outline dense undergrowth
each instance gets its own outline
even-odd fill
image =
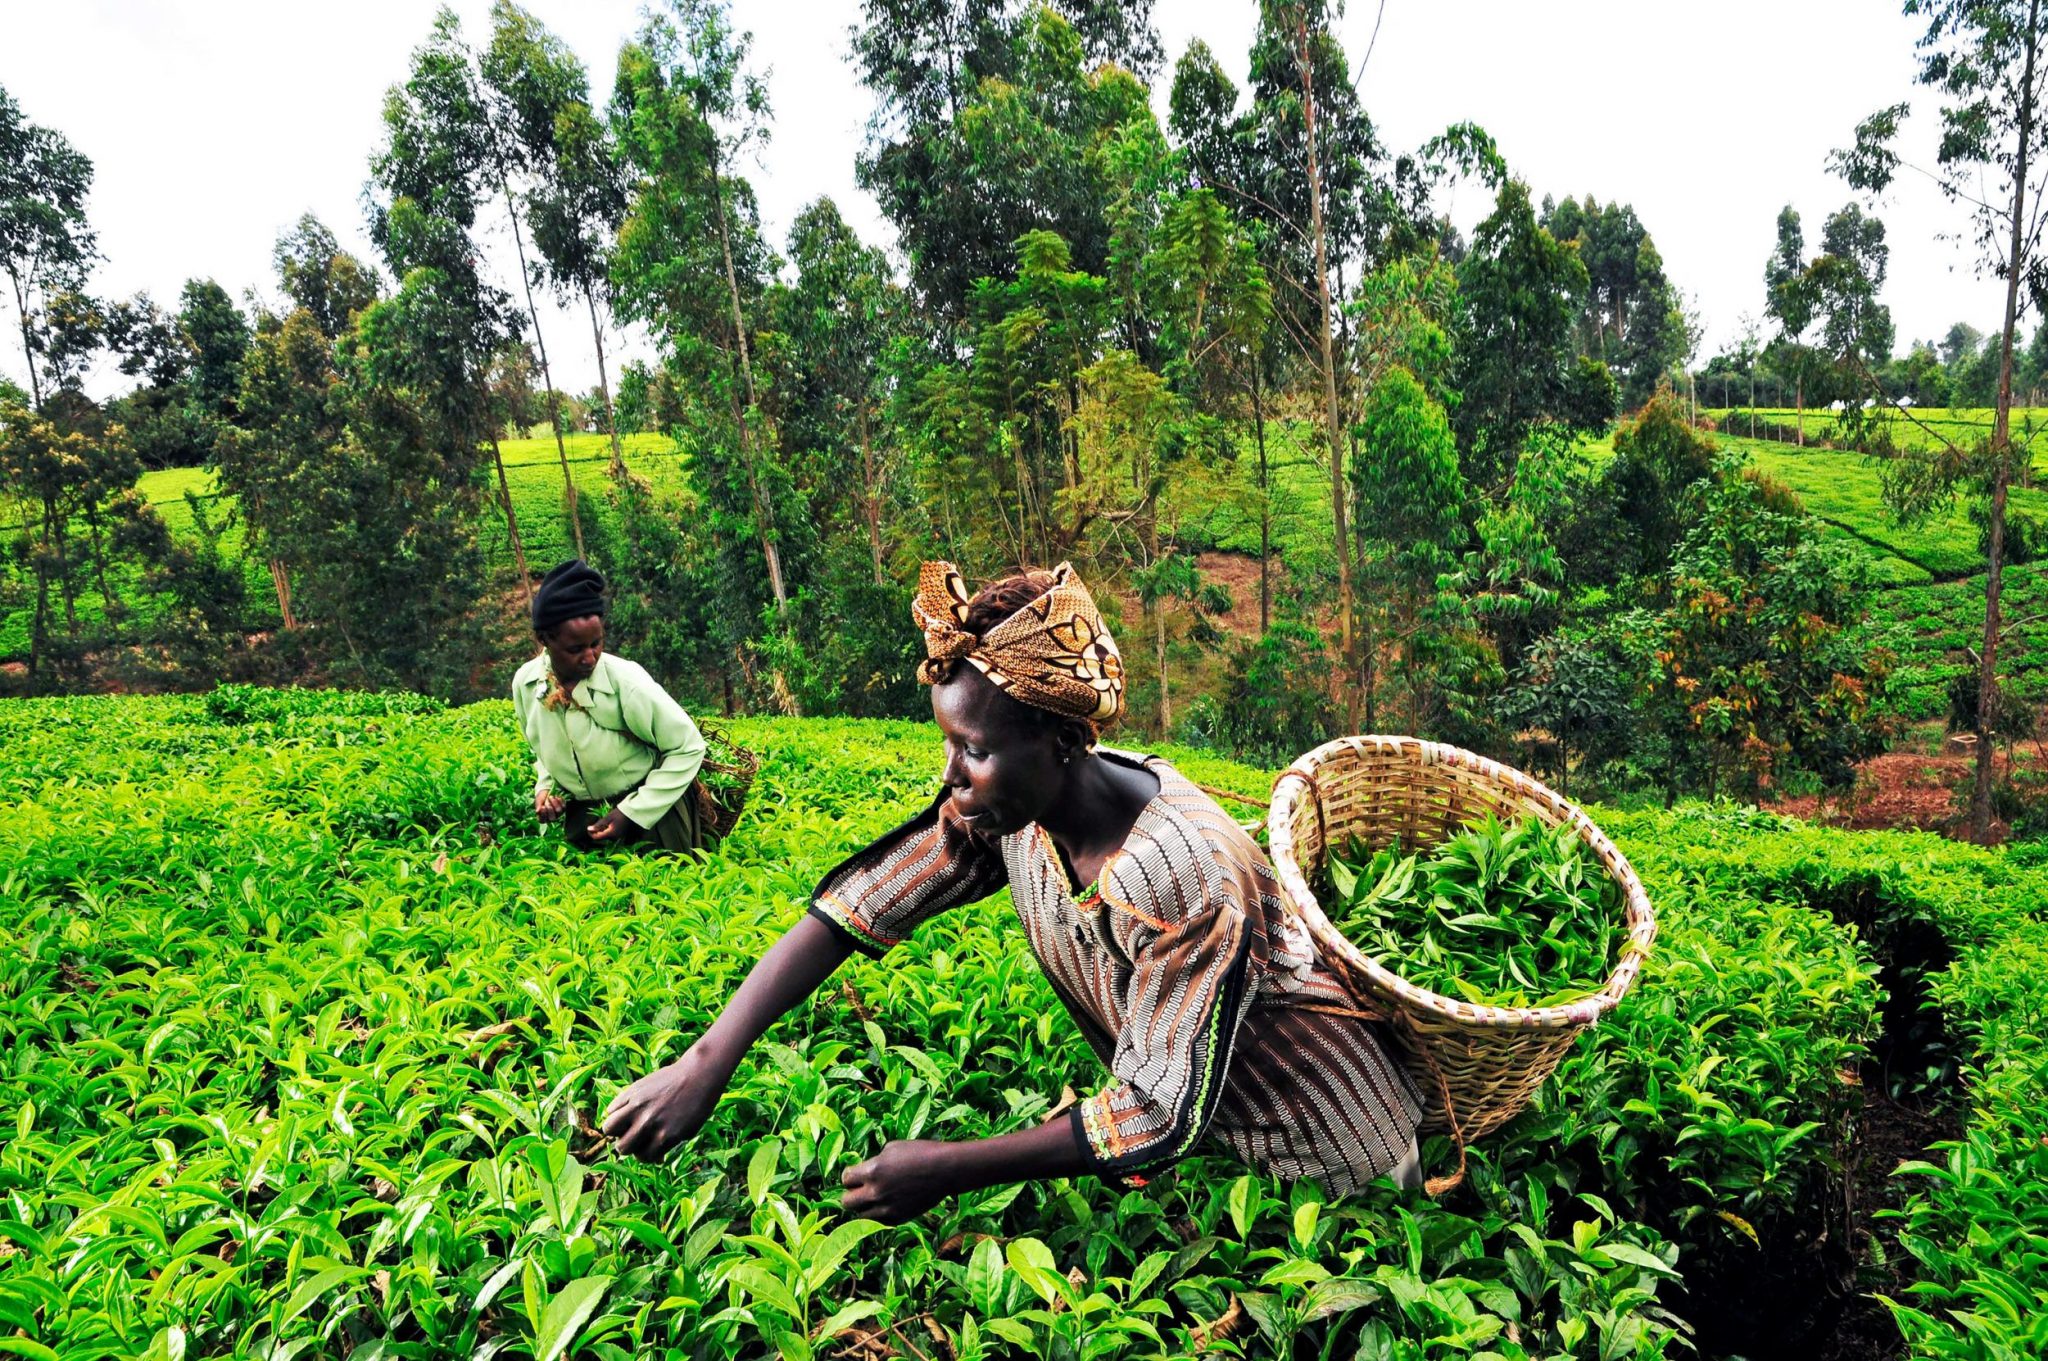
[[[931,731],[918,724],[736,721],[729,728],[766,759],[743,827],[711,861],[576,858],[531,824],[529,763],[501,703],[444,712],[312,693],[233,692],[215,697],[18,702],[0,736],[0,927],[12,944],[0,963],[0,1351],[33,1356],[806,1356],[1187,1355],[1208,1348],[1299,1357],[1660,1357],[1822,1339],[1854,1276],[1840,1170],[1887,1035],[1879,957],[1905,921],[1938,929],[1952,958],[1927,980],[1954,1040],[1914,1090],[1968,1103],[1966,1137],[1902,1178],[1916,1191],[1891,1239],[1908,1259],[1897,1312],[1917,1354],[2000,1359],[2039,1355],[2048,1308],[2048,1130],[2043,1120],[2048,871],[1913,835],[1858,838],[1728,809],[1603,816],[1642,870],[1663,922],[1640,990],[1570,1056],[1529,1114],[1475,1148],[1470,1182],[1439,1204],[1382,1186],[1338,1203],[1207,1157],[1128,1194],[1089,1179],[979,1193],[899,1230],[839,1219],[837,1172],[896,1136],[970,1137],[1026,1125],[1101,1078],[996,899],[934,923],[888,963],[852,966],[751,1056],[706,1132],[659,1169],[610,1160],[591,1128],[614,1090],[684,1047],[837,857],[893,824],[933,786]],[[1259,797],[1268,774],[1182,753],[1192,777]]]

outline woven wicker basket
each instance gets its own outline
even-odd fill
[[[727,776],[730,783],[716,791],[700,778],[692,786],[700,824],[721,840],[730,835],[743,812],[747,796],[760,765],[760,759],[756,753],[731,741],[722,731],[707,724],[699,727],[707,741],[708,750],[701,769]]]
[[[1276,780],[1268,819],[1270,850],[1287,907],[1314,937],[1324,957],[1360,1005],[1360,1015],[1389,1022],[1408,1071],[1431,1102],[1422,1130],[1450,1135],[1459,1153],[1458,1175],[1429,1183],[1434,1195],[1463,1176],[1465,1143],[1497,1128],[1521,1109],[1586,1028],[1617,1003],[1635,981],[1656,932],[1653,908],[1627,859],[1582,811],[1524,773],[1461,749],[1405,736],[1362,736],[1330,741],[1301,757]],[[1529,815],[1552,827],[1569,824],[1623,891],[1627,936],[1617,966],[1600,991],[1568,1005],[1537,1008],[1484,1007],[1417,987],[1367,957],[1327,919],[1312,890],[1330,846],[1356,840],[1376,850],[1397,842],[1409,853],[1441,842],[1489,812],[1504,820]]]

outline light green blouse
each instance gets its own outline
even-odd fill
[[[536,756],[536,795],[552,788],[583,802],[604,802],[634,790],[616,806],[639,827],[651,827],[670,811],[696,778],[706,753],[706,742],[690,717],[640,665],[608,653],[602,654],[592,676],[572,688],[575,705],[552,709],[541,703],[549,688],[549,663],[544,652],[521,667],[513,678],[512,692],[518,726]]]

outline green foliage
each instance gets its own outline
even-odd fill
[[[462,309],[451,306],[434,269],[414,271],[396,299],[374,303],[357,316],[361,326],[343,356],[304,308],[258,336],[245,362],[241,406],[250,423],[223,440],[218,464],[223,489],[235,493],[260,554],[287,566],[299,615],[321,630],[336,671],[376,686],[397,682],[443,693],[466,693],[480,644],[473,609],[482,590],[482,561],[475,530],[482,489],[481,456],[468,389],[437,366],[451,355],[426,335],[465,323]]]
[[[1635,749],[1642,717],[1637,702],[1645,686],[1642,671],[1611,631],[1584,625],[1559,629],[1538,640],[1528,650],[1511,686],[1495,702],[1500,721],[1522,741],[1525,732],[1530,750],[1525,767],[1546,775],[1563,792],[1569,792],[1575,768],[1597,778],[1604,767]]]
[[[1863,618],[1867,586],[1854,558],[1807,533],[1800,518],[1771,507],[1768,495],[1730,457],[1694,501],[1693,522],[1676,551],[1656,635],[1650,713],[1672,748],[1672,761],[1705,762],[1711,783],[1752,790],[1798,771],[1811,771],[1832,787],[1849,782],[1856,762],[1880,749],[1887,730],[1882,699],[1891,659],[1859,646],[1853,629]]]
[[[1494,212],[1475,229],[1471,252],[1459,268],[1459,294],[1465,310],[1457,339],[1459,365],[1456,384],[1463,397],[1457,413],[1460,446],[1471,482],[1489,488],[1509,481],[1526,434],[1539,423],[1555,423],[1572,430],[1597,431],[1614,416],[1616,396],[1612,381],[1597,360],[1574,361],[1570,340],[1590,278],[1576,251],[1557,240],[1538,222],[1525,184],[1510,179],[1499,188]]]
[[[0,750],[0,782],[30,798],[4,846],[12,929],[26,947],[0,975],[13,1123],[0,1171],[17,1216],[6,1227],[26,1339],[81,1357],[179,1343],[200,1354],[252,1337],[328,1350],[424,1331],[455,1347],[503,1336],[532,1354],[824,1350],[840,1328],[932,1317],[958,1346],[979,1335],[1022,1348],[1191,1349],[1190,1331],[1241,1301],[1260,1346],[1408,1346],[1451,1329],[1478,1342],[1515,1328],[1533,1354],[1591,1356],[1620,1337],[1659,1355],[1675,1324],[1654,1300],[1674,1274],[1672,1250],[1596,1192],[1583,1201],[1549,1169],[1481,1167],[1469,1198],[1443,1207],[1375,1190],[1343,1204],[1204,1162],[1137,1194],[1074,1181],[974,1197],[884,1239],[831,1213],[838,1168],[927,1126],[961,1138],[1032,1123],[1088,1061],[995,901],[935,924],[885,973],[862,970],[788,1022],[735,1084],[708,1135],[660,1170],[600,1162],[585,1129],[609,1091],[692,1035],[830,862],[895,821],[932,775],[929,730],[903,725],[741,723],[734,735],[768,758],[748,819],[721,857],[703,863],[569,857],[531,827],[521,751],[502,703],[418,717],[340,713],[370,701],[286,699],[276,721],[214,728],[201,701],[44,703]],[[1262,774],[1188,760],[1196,777],[1262,789]],[[126,882],[83,914],[67,884]],[[97,1244],[84,1268],[59,1272],[73,1234]],[[76,786],[112,769],[131,783]]]
[[[733,161],[768,134],[766,82],[748,66],[752,35],[738,28],[724,0],[675,0],[666,11],[650,11],[636,40],[621,51],[612,119],[631,199],[611,267],[619,315],[652,324],[661,343],[669,389],[678,398],[665,423],[690,454],[689,474],[700,510],[717,544],[718,643],[735,649],[752,637],[769,604],[781,615],[793,589],[806,579],[803,560],[816,534],[804,486],[785,461],[769,455],[775,441],[755,365],[765,340],[767,281],[776,264],[761,234],[751,186],[733,171]]]
[[[223,691],[219,699],[32,701],[0,735],[0,781],[17,808],[0,846],[11,953],[0,969],[8,1137],[0,1147],[8,1254],[0,1301],[16,1340],[79,1358],[175,1347],[206,1355],[253,1340],[326,1352],[419,1338],[540,1355],[824,1353],[843,1328],[939,1325],[952,1344],[1108,1355],[1191,1352],[1236,1296],[1250,1354],[1404,1355],[1433,1337],[1541,1357],[1677,1355],[1668,1287],[1681,1275],[1697,1294],[1743,1262],[1812,1260],[1853,1091],[1838,1076],[1868,1053],[1879,989],[1848,921],[1930,921],[1958,950],[1936,991],[1970,1047],[1977,1114],[1965,1149],[1917,1172],[1903,1242],[1924,1273],[1904,1325],[1928,1347],[1963,1345],[1947,1312],[2039,1289],[2040,1133],[2025,1084],[2037,1083],[2048,876],[1990,853],[1915,836],[1850,837],[1736,810],[1599,816],[1640,868],[1663,921],[1643,982],[1561,1067],[1528,1114],[1475,1149],[1471,1188],[1439,1205],[1377,1187],[1340,1203],[1205,1159],[1130,1194],[1081,1179],[979,1194],[900,1231],[840,1222],[832,1208],[839,1169],[895,1136],[971,1137],[1031,1124],[1093,1068],[996,899],[931,924],[885,969],[864,965],[785,1021],[735,1082],[705,1135],[659,1169],[607,1161],[587,1128],[612,1090],[687,1044],[829,866],[920,802],[935,770],[934,738],[921,724],[747,721],[731,734],[766,758],[748,815],[720,855],[704,861],[569,856],[531,822],[525,756],[504,703],[403,715],[381,697]],[[1267,774],[1182,754],[1191,777],[1260,794]],[[2023,1356],[2029,1318],[1978,1328]],[[275,715],[222,727],[210,709]]]
[[[799,712],[867,717],[921,717],[929,712],[929,691],[916,680],[916,666],[923,658],[921,635],[904,628],[901,621],[909,616],[911,591],[893,582],[878,583],[859,576],[834,582],[823,592],[799,591],[780,631],[765,630],[757,647],[762,666],[779,676]]]
[[[1692,429],[1683,404],[1666,388],[1645,405],[1633,420],[1623,422],[1613,436],[1614,459],[1601,470],[1592,533],[1580,545],[1579,569],[1588,580],[1611,582],[1629,576],[1657,576],[1667,568],[1683,534],[1692,488],[1713,476],[1717,445]]]
[[[719,603],[706,587],[717,550],[701,526],[691,499],[674,485],[656,485],[634,474],[604,488],[604,514],[594,518],[588,541],[591,560],[606,577],[612,604],[606,620],[609,645],[642,665],[682,696],[713,702],[729,700],[730,692],[714,678],[723,674],[731,684],[720,639]]]
[[[982,279],[1009,277],[1015,244],[1030,230],[1050,231],[1066,241],[1081,272],[1103,274],[1110,259],[1110,168],[1101,147],[1132,119],[1151,120],[1140,76],[1148,75],[1160,56],[1149,5],[1080,0],[1030,6],[995,0],[866,0],[851,39],[855,64],[878,103],[873,133],[858,162],[858,177],[896,228],[915,288],[941,324],[955,327],[969,319],[971,295]]]
[[[1825,907],[1874,940],[1907,926],[1933,926],[1954,952],[1954,960],[1931,978],[1931,1002],[1965,1041],[1968,1129],[1953,1145],[1937,1145],[1931,1165],[1909,1163],[1897,1172],[1913,1191],[1900,1219],[1901,1241],[1919,1276],[1891,1306],[1916,1355],[2015,1361],[2039,1349],[2040,1301],[2048,1287],[2039,1267],[2048,1232],[2041,1195],[2026,1190],[2048,1173],[2038,1095],[2048,1059],[2043,1043],[2043,966],[2048,963],[2048,881],[2037,864],[1918,834],[1834,835],[1751,814],[1740,819],[1655,815],[1607,819],[1648,883],[1682,872],[1703,893],[1742,894]],[[1800,1010],[1837,1006],[1824,975],[1803,966],[1757,994],[1778,998],[1752,1019],[1761,1028],[1784,1024],[1817,1039]],[[1749,1074],[1792,1091],[1825,1092],[1823,1065],[1842,1057],[1830,1038],[1798,1048],[1802,1076]],[[1797,1179],[1778,1172],[1746,1183],[1777,1203]],[[1709,1090],[1724,1093],[1745,1079],[1717,1064]],[[1686,949],[1661,935],[1657,958],[1681,961]],[[1655,993],[1668,1005],[1688,996],[1685,987]],[[1693,1099],[1669,1079],[1659,1085],[1683,1103]],[[1563,1068],[1553,1091],[1568,1090],[1575,1078]],[[1674,900],[1666,894],[1659,903],[1668,920]],[[1811,923],[1811,912],[1785,916]],[[1710,1001],[1701,1019],[1720,1010]]]
[[[1282,616],[1256,640],[1240,643],[1231,651],[1223,694],[1203,725],[1207,740],[1250,761],[1277,766],[1337,734],[1338,717],[1330,697],[1332,663],[1324,637],[1299,619]]]
[[[279,239],[272,256],[282,289],[295,310],[307,311],[320,333],[333,340],[351,329],[355,315],[374,301],[380,292],[374,270],[341,250],[334,234],[309,213]]]
[[[1967,659],[1967,650],[1981,645],[1984,604],[1982,575],[1950,582],[1875,592],[1865,635],[1871,643],[1892,649],[1898,658],[1892,684],[1899,712],[1909,719],[1941,718],[1949,711],[1948,687],[1955,676],[1977,673]],[[2010,569],[2005,578],[2002,607],[2013,622],[2002,653],[2001,676],[2005,694],[2032,704],[2048,697],[2048,625],[2039,614],[2048,601],[2048,583],[2037,564]]]
[[[51,308],[55,297],[79,288],[97,255],[96,236],[87,219],[85,206],[95,171],[90,159],[76,150],[60,132],[29,122],[19,104],[0,88],[0,271],[8,276],[16,305],[33,403],[38,409],[59,384],[39,361],[51,361]]]
[[[1439,581],[1449,574],[1469,536],[1465,520],[1469,495],[1447,413],[1407,368],[1396,366],[1381,379],[1368,397],[1359,431],[1363,445],[1349,467],[1362,601],[1360,611],[1369,673],[1364,682],[1368,731],[1379,731],[1375,714],[1405,708],[1405,731],[1419,732],[1435,725],[1438,665],[1462,621],[1454,595]]]
[[[1412,984],[1484,1006],[1546,1007],[1581,999],[1604,986],[1623,927],[1619,889],[1569,825],[1550,830],[1531,818],[1503,825],[1490,815],[1423,853],[1403,855],[1397,845],[1369,854],[1356,843],[1327,866],[1336,899],[1331,918],[1364,952]]]
[[[1546,198],[1541,226],[1561,242],[1575,243],[1588,275],[1574,342],[1578,352],[1606,362],[1621,378],[1621,398],[1626,407],[1638,407],[1650,398],[1686,355],[1687,343],[1677,292],[1665,273],[1659,252],[1631,206],[1613,203],[1602,206],[1589,194],[1582,203],[1569,197],[1553,207]]]
[[[289,688],[275,689],[241,684],[221,684],[203,697],[204,710],[213,720],[225,726],[286,723],[302,715],[327,717],[423,715],[442,712],[446,705],[431,697],[403,691],[367,692]]]

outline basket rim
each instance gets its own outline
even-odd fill
[[[1268,816],[1269,853],[1285,897],[1323,947],[1340,952],[1344,962],[1407,1009],[1446,1018],[1465,1026],[1514,1030],[1583,1028],[1614,1007],[1635,983],[1658,929],[1655,911],[1632,865],[1606,834],[1581,809],[1526,773],[1459,747],[1410,736],[1364,735],[1333,739],[1300,756],[1275,781]],[[1550,825],[1569,825],[1623,890],[1627,938],[1613,972],[1599,990],[1573,1002],[1545,1007],[1512,1007],[1481,1005],[1422,988],[1372,960],[1331,923],[1313,893],[1297,857],[1292,821],[1302,799],[1318,797],[1317,772],[1340,761],[1361,759],[1368,753],[1396,756],[1418,766],[1458,765],[1538,806]]]

